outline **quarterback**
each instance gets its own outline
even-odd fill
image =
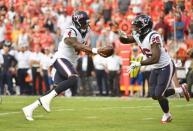
[[[79,51],[83,51],[90,54],[98,54],[104,57],[107,57],[113,54],[112,53],[113,48],[111,47],[105,47],[97,49],[98,48],[90,48],[84,44],[86,41],[87,35],[89,31],[89,18],[86,12],[82,11],[78,11],[73,14],[72,19],[72,26],[69,27],[65,29],[62,40],[59,44],[58,51],[54,54],[54,58],[51,67],[55,68],[56,72],[54,76],[54,81],[55,87],[37,100],[31,104],[21,109],[24,113],[25,117],[28,121],[33,121],[33,116],[32,118],[33,112],[34,110],[41,105],[47,112],[50,112],[50,104],[52,99],[59,94],[64,91],[68,89],[73,87],[77,82],[78,75],[77,74],[75,66],[76,66],[76,62],[78,58],[78,53]]]

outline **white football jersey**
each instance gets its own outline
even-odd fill
[[[65,43],[64,40],[65,38],[70,37],[76,37],[78,41],[79,42],[83,44],[84,43],[85,43],[87,36],[84,38],[83,38],[78,30],[73,26],[70,26],[64,30],[63,37],[59,44],[58,49],[54,56],[54,60],[53,62],[58,58],[64,58],[71,62],[74,66],[76,66],[78,57],[78,53],[80,53],[76,51],[72,46]]]
[[[143,54],[147,56],[147,57],[151,57],[152,56],[151,45],[154,44],[160,44],[158,43],[162,44],[160,46],[161,51],[160,58],[158,63],[152,65],[151,67],[155,69],[156,68],[161,68],[167,66],[171,61],[171,59],[165,48],[163,46],[163,42],[161,36],[155,31],[151,31],[144,39],[141,43],[138,38],[138,40],[137,41],[135,37],[135,39]]]

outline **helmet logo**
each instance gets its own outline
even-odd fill
[[[83,14],[79,14],[81,15],[75,15],[74,18],[76,20],[78,20],[84,17]]]
[[[144,19],[140,17],[139,20],[143,25],[144,26],[148,25],[147,24],[147,19]]]

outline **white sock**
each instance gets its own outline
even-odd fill
[[[183,91],[181,87],[176,87],[178,88],[174,88],[176,94],[177,93],[182,93]]]
[[[52,91],[47,95],[52,99],[57,95],[57,94],[55,90],[54,90]]]
[[[28,106],[30,106],[32,110],[36,109],[40,104],[39,100],[36,100],[35,102],[30,105]]]
[[[167,116],[170,116],[171,115],[169,111],[168,113],[163,113]]]
[[[44,96],[43,97],[49,101],[53,99],[57,94],[55,90],[52,90],[50,93]]]

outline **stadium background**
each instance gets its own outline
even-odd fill
[[[120,56],[123,62],[121,74],[121,90],[124,91],[123,95],[129,95],[129,76],[125,69],[128,67],[130,58],[132,54],[133,45],[125,45],[121,44],[118,38],[117,30],[121,29],[129,34],[131,27],[130,23],[135,16],[141,13],[147,14],[151,16],[154,22],[154,28],[162,34],[165,43],[163,44],[173,58],[176,63],[179,67],[179,78],[184,81],[186,81],[186,77],[191,61],[187,54],[187,50],[193,47],[193,0],[0,0],[0,42],[2,47],[6,41],[10,41],[12,48],[10,52],[11,55],[16,56],[18,51],[19,51],[24,47],[32,53],[44,50],[44,54],[46,49],[52,54],[57,48],[58,43],[61,39],[64,28],[71,24],[71,17],[74,10],[84,10],[89,14],[90,18],[91,33],[89,37],[88,44],[91,47],[96,47],[110,45],[114,46],[116,54]],[[45,92],[45,82],[40,88],[38,84],[43,79],[40,79],[35,82],[36,93],[30,92],[26,93],[25,88],[23,93],[17,93],[23,95],[29,94],[36,95],[36,94],[40,95]],[[16,85],[20,86],[17,80],[18,68],[15,66],[13,70],[11,68],[11,75],[10,77],[15,79],[12,83],[13,85],[16,80]],[[33,80],[30,77],[26,77],[25,81],[31,84]],[[28,71],[27,76],[30,74]],[[40,90],[41,87],[43,91]]]

